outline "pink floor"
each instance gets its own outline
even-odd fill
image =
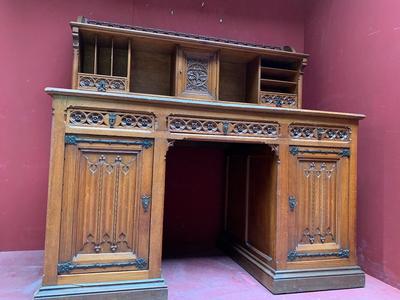
[[[342,300],[346,299],[357,300],[366,299],[389,300],[400,299],[400,291],[370,276],[366,276],[366,288],[358,289],[294,294],[274,296],[264,288],[245,271],[228,257],[208,257],[206,258],[187,258],[166,260],[163,264],[163,274],[169,287],[169,300],[256,300],[260,299],[295,300],[316,300],[320,299],[329,300]],[[14,300],[31,299],[34,292],[40,285],[41,279],[43,251],[24,251],[22,252],[0,252],[0,299]]]

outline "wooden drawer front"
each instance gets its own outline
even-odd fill
[[[88,272],[147,269],[149,250],[149,226],[150,220],[153,149],[151,140],[127,139],[121,140],[96,138],[66,135],[62,213],[61,242],[58,270],[59,274]]]
[[[348,229],[348,215],[349,157],[350,153],[348,149],[297,147],[291,146],[289,160],[289,233],[289,244],[288,261],[335,258],[349,258]]]
[[[232,120],[210,119],[197,118],[188,116],[177,116],[169,116],[167,120],[168,124],[168,130],[173,133],[180,133],[216,135],[243,136],[269,138],[277,138],[280,134],[280,127],[278,123],[274,122],[255,122]]]
[[[301,124],[293,123],[295,124],[290,124],[289,129],[289,134],[292,139],[315,140],[337,141],[348,142],[351,140],[351,131],[349,127],[323,126],[319,126],[307,124]]]
[[[126,130],[135,130],[154,131],[155,123],[155,118],[152,114],[137,112],[124,112],[108,111],[92,110],[77,108],[68,109],[67,114],[67,124],[71,127],[83,127],[106,128],[110,128]]]

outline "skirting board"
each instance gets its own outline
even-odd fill
[[[157,279],[140,280],[130,281],[106,282],[74,285],[43,286],[34,294],[34,299],[61,299],[65,300],[69,299],[74,300],[129,300],[167,300],[168,296],[166,282],[161,278]]]
[[[274,294],[278,294],[302,292],[355,288],[360,288],[365,286],[365,274],[358,266],[334,268],[300,270],[280,271],[276,271],[259,259],[245,248],[236,245],[232,245],[229,252],[234,260]]]

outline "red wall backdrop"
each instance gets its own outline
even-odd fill
[[[368,116],[361,124],[359,133],[358,198],[358,248],[360,264],[366,272],[400,288],[400,258],[399,254],[400,244],[400,190],[400,86],[399,82],[400,66],[400,2],[395,0],[383,0],[379,1],[369,0],[313,0],[307,2],[305,25],[305,51],[311,55],[305,78],[305,105],[311,108],[364,113]]]
[[[45,86],[70,87],[72,48],[70,28],[68,22],[81,15],[102,20],[236,39],[252,42],[294,46],[298,51],[303,51],[303,9],[302,2],[297,0],[269,0],[238,1],[226,0],[216,1],[154,0],[112,1],[102,0],[70,1],[54,0],[31,1],[15,0],[0,0],[0,35],[1,39],[0,56],[1,76],[0,119],[1,123],[0,130],[0,250],[42,249],[44,244],[45,213],[46,207],[51,116],[51,100],[43,91]]]
[[[367,272],[394,285],[400,286],[400,261],[397,254],[400,246],[399,221],[400,203],[399,199],[400,139],[400,121],[398,117],[400,86],[396,81],[400,70],[400,3],[395,0],[279,0],[225,1],[145,0],[116,1],[94,0],[78,1],[44,0],[40,1],[0,0],[0,64],[1,68],[0,129],[0,250],[43,249],[47,190],[51,105],[50,98],[42,92],[45,86],[69,87],[71,67],[71,37],[68,21],[75,20],[78,15],[117,22],[279,45],[287,44],[311,54],[305,77],[304,106],[311,108],[367,113],[367,119],[361,122],[359,152],[359,201],[358,238],[360,263]]]
[[[218,254],[217,247],[218,241],[223,231],[225,170],[225,155],[222,143],[197,143],[181,144],[178,142],[167,152],[165,203],[164,208],[163,256],[163,257],[211,255]]]

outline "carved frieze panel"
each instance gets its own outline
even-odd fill
[[[268,138],[277,138],[280,133],[280,128],[278,123],[270,122],[254,122],[231,120],[209,119],[204,119],[182,116],[168,116],[168,129],[170,132],[177,133],[203,134],[218,135],[241,136],[252,136]]]
[[[126,77],[119,77],[111,76],[90,74],[82,73],[78,73],[78,89],[85,90],[89,90],[101,92],[129,92],[129,84]]]
[[[289,127],[289,133],[291,138],[294,139],[320,140],[343,141],[350,141],[351,130],[348,127],[318,126],[302,124],[291,124]]]
[[[67,123],[71,126],[81,126],[100,127],[104,127],[122,129],[133,129],[140,130],[153,131],[154,129],[155,120],[154,116],[150,114],[138,113],[111,112],[103,111],[93,111],[77,109],[69,109],[67,112]]]
[[[266,105],[276,107],[283,107],[296,108],[297,106],[297,95],[293,94],[285,94],[277,93],[265,92],[261,92],[260,97],[260,103]]]

